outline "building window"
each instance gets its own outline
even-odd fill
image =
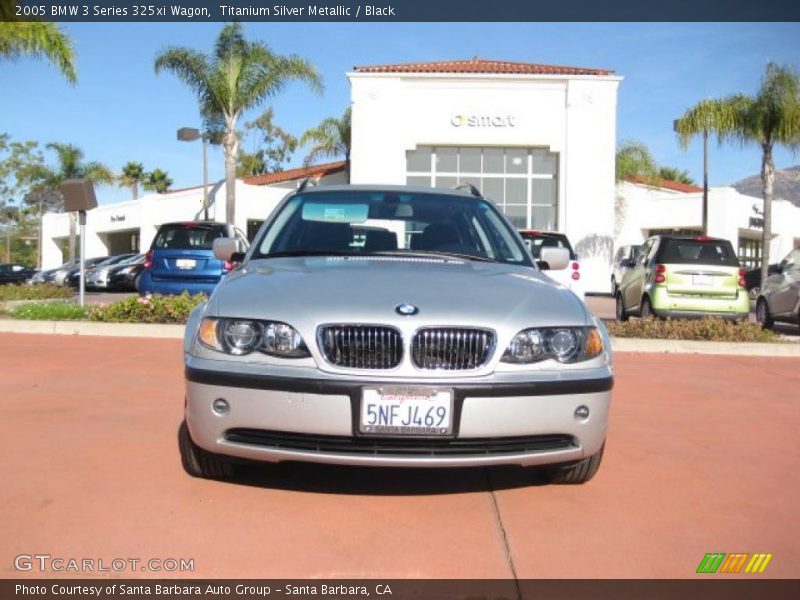
[[[516,227],[554,230],[558,229],[558,169],[559,155],[540,148],[464,147],[442,146],[420,146],[406,153],[406,184],[449,188],[468,183],[473,185],[496,204]]]
[[[737,254],[742,267],[749,269],[760,268],[762,257],[762,243],[760,239],[747,238],[743,237],[739,237]]]

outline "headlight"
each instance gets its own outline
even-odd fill
[[[523,330],[514,337],[502,357],[500,362],[523,364],[538,362],[549,359],[553,359],[563,363],[572,363],[588,360],[601,354],[603,350],[602,337],[595,327],[565,328],[536,328]]]
[[[201,322],[198,333],[198,338],[201,344],[216,351],[234,355],[244,355],[257,351],[274,356],[286,358],[301,358],[311,356],[300,334],[290,325],[279,322],[232,319],[220,319],[206,318]]]

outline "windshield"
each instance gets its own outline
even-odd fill
[[[530,261],[517,236],[490,202],[482,199],[430,193],[366,191],[334,191],[294,196],[283,205],[255,246],[252,258],[261,258],[292,255],[375,255],[398,254],[434,254],[455,256],[468,259],[531,265]]]
[[[739,262],[729,241],[721,240],[671,239],[667,239],[659,254],[659,262],[670,264],[692,264],[715,265],[735,267],[739,267]]]
[[[197,223],[164,224],[160,229],[153,243],[153,249],[168,249],[193,250],[198,249],[211,250],[214,239],[225,237],[225,226]]]

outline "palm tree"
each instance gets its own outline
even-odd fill
[[[331,158],[343,156],[346,162],[346,170],[349,180],[351,143],[351,107],[347,107],[341,118],[330,117],[325,119],[317,126],[306,131],[300,138],[300,144],[305,145],[310,142],[314,144],[306,157],[305,163],[309,164],[321,158]]]
[[[96,184],[112,184],[115,179],[113,172],[100,162],[84,162],[84,153],[80,148],[72,144],[50,143],[46,147],[56,153],[56,168],[46,167],[41,170],[39,177],[38,190],[41,194],[45,189],[51,193],[57,193],[61,183],[69,179],[87,179]],[[74,261],[75,255],[75,242],[76,234],[74,214],[70,213],[69,258],[70,262]]]
[[[694,181],[687,170],[682,170],[676,167],[667,166],[663,166],[658,169],[658,177],[665,180],[694,185]]]
[[[75,55],[71,40],[61,30],[57,24],[42,22],[0,22],[0,56],[12,60],[25,56],[40,58],[44,57],[57,67],[69,82],[74,84],[77,80],[75,65]]]
[[[145,174],[145,178],[143,184],[144,189],[154,191],[157,193],[162,194],[166,193],[173,182],[173,180],[169,178],[167,172],[157,168],[152,171],[152,172]]]
[[[726,141],[735,141],[743,145],[758,144],[762,151],[761,175],[763,190],[763,215],[761,281],[767,280],[770,249],[771,227],[771,214],[774,178],[773,148],[777,144],[795,149],[800,143],[800,76],[796,68],[788,65],[784,66],[768,63],[756,95],[752,96],[737,94],[718,99],[704,100],[686,111],[674,126],[681,145],[685,149],[694,136],[710,131],[715,133],[720,144]]]
[[[138,200],[139,186],[144,184],[145,178],[145,173],[143,164],[138,162],[130,161],[123,166],[121,175],[118,179],[119,184],[130,189],[134,200]]]
[[[657,165],[645,143],[635,140],[625,140],[618,148],[616,152],[615,159],[616,181],[618,182],[634,178],[638,178],[646,181],[655,183],[658,175]]]
[[[237,122],[244,111],[259,106],[282,90],[293,80],[304,81],[317,91],[322,89],[321,79],[315,68],[298,56],[283,56],[273,53],[266,44],[244,40],[241,23],[230,23],[223,27],[216,41],[213,51],[210,56],[186,47],[170,47],[159,54],[155,61],[156,74],[164,70],[172,72],[195,92],[199,100],[201,113],[209,130],[222,129],[222,141],[225,157],[226,189],[226,221],[235,223],[235,194],[236,162],[240,140],[237,134]]]

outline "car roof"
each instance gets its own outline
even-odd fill
[[[377,192],[385,192],[404,193],[446,195],[457,196],[463,198],[470,198],[487,200],[486,198],[475,196],[468,189],[441,188],[422,186],[367,184],[328,184],[324,185],[307,187],[302,190],[302,194],[313,194],[329,192],[346,191]]]

